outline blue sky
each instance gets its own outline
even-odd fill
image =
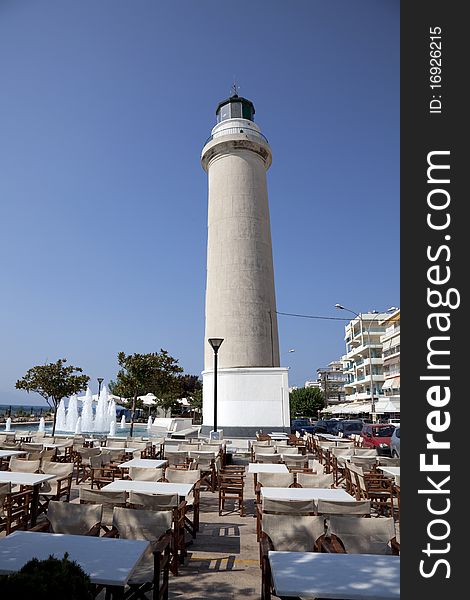
[[[242,95],[254,101],[257,121],[274,152],[268,180],[278,312],[344,317],[333,308],[337,301],[359,312],[399,305],[399,2],[395,0],[264,0],[236,5],[213,1],[95,0],[0,0],[0,69],[3,89],[0,95],[0,403],[30,403],[34,398],[14,389],[15,382],[32,366],[64,357],[90,375],[94,393],[100,376],[108,383],[117,373],[117,354],[168,350],[188,373],[199,374],[203,367],[204,306],[207,227],[207,179],[200,165],[200,152],[214,124],[216,103],[228,96],[235,77]],[[315,377],[315,370],[344,354],[344,322],[278,316],[282,365],[290,367],[290,385],[299,385]]]

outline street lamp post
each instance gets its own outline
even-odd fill
[[[224,340],[223,338],[209,338],[208,341],[212,348],[214,352],[214,420],[213,431],[217,433],[217,371],[218,355],[218,351]]]
[[[102,383],[104,380],[104,378],[97,378],[98,384],[99,384],[98,391],[98,395],[97,400],[99,400],[100,391]]]
[[[374,423],[376,419],[375,408],[374,383],[373,377],[372,366],[371,346],[370,339],[370,328],[373,320],[371,320],[367,329],[368,353],[370,373],[371,402],[371,412],[372,420]],[[347,311],[359,318],[361,327],[361,333],[363,337],[364,326],[363,321],[362,314],[347,308],[342,305],[337,303],[335,306],[338,309]],[[391,307],[385,312],[389,312],[396,309],[396,307]]]

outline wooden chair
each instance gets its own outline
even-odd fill
[[[105,533],[110,531],[112,527],[113,510],[115,506],[124,508],[127,507],[127,497],[128,495],[126,491],[109,491],[90,489],[80,486],[79,491],[79,496],[80,504],[86,504],[101,505],[103,510],[102,513],[101,528]]]
[[[219,508],[219,516],[221,516],[224,509],[225,511],[225,502],[228,500],[233,500],[238,503],[238,507],[241,516],[244,516],[244,480],[245,474],[235,473],[232,471],[226,471],[222,469],[218,472]]]
[[[393,519],[394,515],[394,480],[376,473],[364,473],[362,468],[350,463],[348,468],[351,473],[351,477],[355,480],[354,490],[356,499],[370,499],[372,508],[376,510],[379,515],[385,516],[390,515]]]
[[[272,593],[276,593],[272,585],[271,571],[268,556],[269,550],[302,552],[317,551],[319,542],[325,534],[324,518],[320,516],[289,514],[265,514],[263,518],[260,546],[261,578],[262,578],[261,593],[262,600],[270,600]]]
[[[326,535],[321,545],[322,551],[344,553],[379,554],[391,554],[400,555],[400,546],[396,539],[395,525],[393,518],[376,518],[364,519],[348,516],[335,516],[330,517]]]
[[[351,502],[336,500],[325,500],[319,499],[314,502],[315,506],[315,510],[317,514],[329,517],[329,516],[334,515],[350,516],[371,517],[371,507],[370,500],[363,500]]]
[[[38,473],[40,470],[40,459],[34,460],[28,460],[22,459],[12,456],[9,462],[9,470],[12,471],[32,473]]]
[[[178,558],[180,563],[183,563],[187,554],[185,540],[185,523],[186,501],[179,501],[178,494],[153,494],[139,493],[131,491],[129,495],[128,504],[129,508],[157,511],[170,511],[172,514],[172,528],[174,548],[174,553]]]
[[[73,473],[73,463],[67,463],[66,464],[60,463],[50,462],[45,464],[45,474],[53,475],[54,478],[44,482],[41,486],[39,490],[38,511],[38,515],[47,512],[50,501],[64,501],[69,502],[70,498]]]
[[[84,505],[66,502],[52,501],[49,504],[45,520],[30,529],[31,531],[59,533],[77,535],[86,535],[99,536],[102,516],[102,505]]]
[[[157,468],[147,467],[129,467],[128,475],[130,480],[149,481],[163,481],[164,471],[162,467]]]
[[[105,485],[114,481],[116,470],[109,461],[103,459],[102,453],[89,457],[90,467],[91,489],[95,487],[99,489]]]
[[[334,477],[332,473],[328,474],[324,474],[302,473],[296,473],[296,481],[294,487],[307,488],[332,488],[334,485]]]
[[[101,452],[101,448],[97,447],[83,447],[79,452],[77,456],[76,454],[74,465],[75,463],[76,475],[76,484],[84,482],[91,477],[91,465],[90,460],[91,456],[98,456]]]
[[[315,508],[313,500],[279,500],[262,498],[262,502],[256,505],[256,523],[257,541],[261,540],[262,524],[263,515],[281,515],[314,516],[315,514]]]
[[[168,592],[169,570],[177,576],[178,570],[178,561],[172,553],[172,539],[171,528],[172,516],[171,511],[138,510],[126,508],[116,507],[113,512],[113,529],[104,537],[119,537],[124,539],[145,540],[150,541],[150,546],[134,570],[128,582],[129,590],[125,593],[125,598],[137,598],[145,600],[149,597],[146,593],[151,592],[153,600],[167,600]]]
[[[185,505],[184,522],[185,528],[194,539],[198,530],[199,532],[200,500],[200,486],[201,472],[198,470],[189,470],[173,469],[167,468],[165,472],[165,481],[172,483],[179,483],[194,484],[192,491],[185,496],[186,506]],[[188,515],[192,512],[192,521]]]
[[[295,475],[292,473],[259,473],[257,476],[257,481],[255,489],[256,503],[259,504],[260,500],[261,489],[263,486],[270,487],[293,487],[295,482]]]
[[[0,483],[0,532],[5,531],[5,535],[9,535],[13,531],[20,529],[27,529],[30,513],[32,493],[28,488],[20,492],[11,492],[11,482]]]

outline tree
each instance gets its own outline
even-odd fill
[[[123,352],[118,353],[118,362],[120,369],[114,382],[110,382],[110,391],[114,394],[128,399],[131,410],[131,422],[130,435],[132,436],[134,422],[135,410],[143,402],[137,398],[150,392],[165,402],[172,398],[177,388],[177,375],[184,370],[178,364],[178,360],[169,355],[166,350],[160,349],[160,353],[137,354],[127,355]]]
[[[40,394],[46,401],[53,411],[53,426],[52,435],[56,434],[55,433],[57,408],[61,400],[64,398],[85,390],[90,376],[76,374],[84,372],[81,368],[73,366],[65,366],[67,360],[63,358],[54,363],[35,366],[28,370],[24,377],[16,382],[16,388]]]
[[[323,392],[318,388],[308,387],[293,389],[289,395],[290,411],[291,417],[299,416],[312,417],[316,417],[318,413],[325,405],[324,396]]]

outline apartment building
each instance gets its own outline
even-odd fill
[[[381,322],[385,329],[381,337],[382,349],[383,371],[384,381],[382,385],[383,396],[380,401],[376,406],[376,411],[378,414],[383,413],[400,412],[400,309],[396,309],[393,313],[390,314]]]
[[[343,373],[343,364],[341,360],[330,362],[327,367],[317,368],[317,380],[318,386],[323,391],[326,402],[326,406],[334,405],[345,401],[345,392],[344,385],[347,380],[347,376]]]

